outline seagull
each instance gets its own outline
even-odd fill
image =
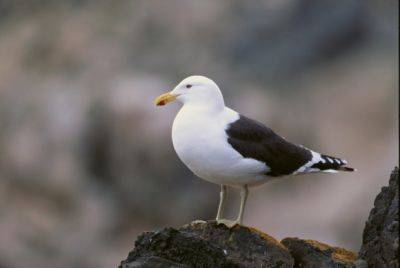
[[[224,224],[230,227],[243,223],[243,216],[249,192],[249,187],[260,185],[274,179],[286,176],[320,172],[333,173],[340,171],[354,171],[355,169],[347,166],[346,160],[315,152],[303,146],[293,144],[277,134],[273,130],[259,122],[249,118],[225,106],[223,96],[217,84],[209,78],[195,75],[185,78],[171,91],[161,95],[155,99],[155,105],[162,106],[177,100],[183,105],[174,120],[172,128],[172,138],[173,146],[179,158],[195,175],[207,181],[221,186],[219,204],[216,218],[217,224]],[[227,195],[227,186],[240,188],[240,207],[237,219],[233,221],[227,220],[222,217]]]

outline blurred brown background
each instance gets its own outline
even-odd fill
[[[389,173],[398,160],[398,52],[398,1],[370,0],[329,1],[324,0],[214,1],[155,0],[120,1],[69,0],[65,1],[37,0],[1,0],[0,8],[0,267],[114,267],[126,256],[139,232],[167,226],[178,226],[196,219],[211,219],[215,217],[219,195],[219,187],[198,179],[187,170],[174,153],[170,137],[171,124],[179,105],[156,108],[152,100],[160,93],[170,89],[187,75],[198,74],[209,76],[219,84],[229,106],[268,125],[290,140],[322,152],[343,157],[359,170],[355,173],[312,175],[272,182],[251,191],[244,223],[258,228],[279,239],[289,236],[315,239],[358,251],[365,221],[380,187],[387,184]],[[239,205],[235,191],[231,198],[229,215],[234,216]]]

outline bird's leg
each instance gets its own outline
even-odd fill
[[[227,226],[229,228],[231,228],[238,224],[242,224],[243,220],[243,217],[245,206],[247,199],[249,191],[248,192],[248,187],[249,186],[245,185],[241,188],[240,194],[241,198],[240,208],[238,217],[235,221],[231,221],[222,219],[218,220],[218,224],[223,224]]]
[[[241,189],[240,194],[241,200],[239,213],[238,217],[235,223],[242,224],[243,220],[243,216],[246,203],[249,191],[247,185],[244,185]]]
[[[221,185],[220,200],[220,201],[216,218],[217,224],[222,224],[230,228],[236,225],[236,221],[226,220],[228,219],[222,219],[222,215],[224,210],[226,198],[227,198],[227,186],[225,185]]]
[[[225,185],[221,185],[220,198],[219,207],[218,205],[218,210],[217,214],[216,219],[217,222],[221,220],[225,205],[226,198],[227,196],[227,186]]]

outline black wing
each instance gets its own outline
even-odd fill
[[[310,151],[300,146],[291,143],[275,133],[269,128],[258,122],[241,115],[239,119],[229,125],[226,131],[229,144],[245,158],[252,158],[265,163],[271,170],[265,175],[274,176],[278,176],[287,175],[292,173],[304,165],[312,159],[312,155]]]

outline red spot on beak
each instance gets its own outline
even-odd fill
[[[159,102],[158,101],[157,106],[164,106],[166,103],[164,100]]]

